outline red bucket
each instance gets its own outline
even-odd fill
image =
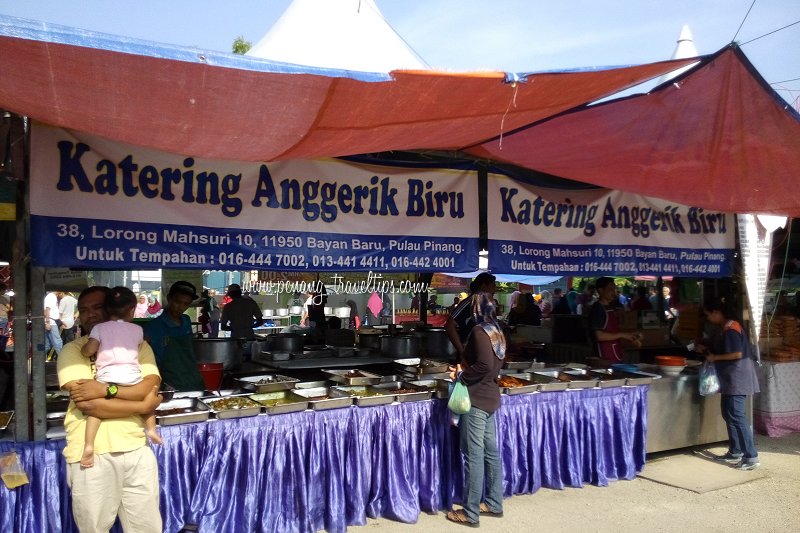
[[[198,370],[204,382],[206,390],[218,390],[221,385],[223,377],[223,363],[198,363]]]

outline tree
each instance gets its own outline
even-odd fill
[[[244,55],[252,47],[252,43],[244,39],[244,37],[240,35],[234,41],[232,45],[232,53],[237,54]]]

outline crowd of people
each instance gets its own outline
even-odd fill
[[[72,293],[61,291],[53,291],[47,293],[44,300],[44,312],[45,350],[48,360],[55,360],[62,350],[63,346],[76,338],[80,322],[79,311],[77,305],[78,301]],[[139,293],[133,309],[133,318],[153,318],[162,313],[161,305],[155,296]],[[0,316],[0,328],[4,330],[8,327],[8,315],[9,307],[4,296],[5,303],[0,300],[0,315],[6,313],[4,317]]]

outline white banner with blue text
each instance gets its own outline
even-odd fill
[[[333,159],[260,163],[202,159],[170,154],[36,123],[32,130],[30,198],[33,260],[35,265],[98,269],[196,268],[201,269],[299,271],[469,272],[478,269],[479,220],[477,179],[474,171],[362,165]]]
[[[489,268],[494,273],[569,276],[648,276],[731,277],[735,242],[735,219],[733,214],[711,211],[629,193],[604,189],[567,190],[538,187],[516,181],[502,175],[490,174],[488,180],[488,206]]]

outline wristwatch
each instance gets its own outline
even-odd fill
[[[110,399],[115,398],[118,392],[118,387],[115,383],[111,383],[107,386],[106,390],[106,394],[105,399]]]

